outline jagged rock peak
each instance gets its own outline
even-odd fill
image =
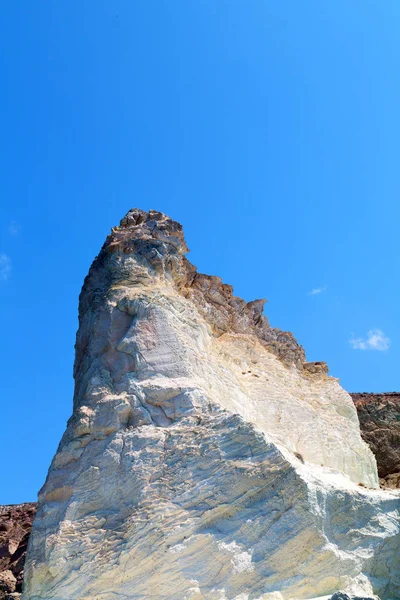
[[[107,238],[100,254],[93,263],[81,295],[81,314],[86,311],[88,305],[92,305],[105,285],[123,283],[127,285],[154,285],[155,279],[162,277],[175,285],[180,294],[194,301],[216,336],[228,333],[251,333],[257,336],[261,344],[287,364],[293,364],[311,374],[327,374],[328,370],[326,363],[306,363],[304,350],[291,333],[270,326],[267,317],[262,314],[266,300],[259,299],[248,302],[234,295],[232,286],[224,283],[220,277],[198,273],[196,267],[184,257],[189,250],[185,241],[182,225],[162,213],[154,210],[146,212],[134,207],[121,219],[120,226],[113,227],[111,233]],[[101,283],[99,284],[98,269],[101,268]],[[106,278],[103,268],[106,264],[108,268]]]
[[[137,208],[132,208],[120,222],[120,227],[113,228],[113,233],[120,234],[124,231],[129,230],[128,236],[130,240],[133,236],[137,239],[145,239],[158,240],[170,244],[184,254],[189,251],[184,238],[182,225],[161,212],[153,210],[146,212]]]

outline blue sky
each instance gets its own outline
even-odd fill
[[[173,0],[102,0],[43,2],[5,0],[2,4],[0,56],[2,78],[1,121],[0,305],[2,389],[0,413],[3,451],[0,504],[35,500],[72,408],[72,368],[78,296],[86,272],[109,231],[131,207],[162,210],[184,225],[192,262],[204,273],[219,275],[244,299],[267,298],[266,312],[272,325],[292,331],[307,351],[308,360],[327,360],[332,374],[350,391],[399,391],[399,277],[400,3],[396,0],[336,0],[330,3],[319,0]]]

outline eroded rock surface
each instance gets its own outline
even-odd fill
[[[356,410],[351,398],[327,372],[325,363],[306,363],[303,350],[290,334],[271,327],[262,313],[263,301],[243,302],[219,278],[200,275],[185,257],[187,250],[180,225],[159,212],[133,210],[115,227],[92,266],[81,293],[76,347],[74,411],[39,496],[39,506],[27,553],[24,600],[295,600],[328,597],[337,592],[368,597],[379,594],[382,600],[399,598],[399,494],[379,490],[376,460],[361,438]]]
[[[393,392],[380,394],[364,393],[355,393],[351,394],[357,410],[363,439],[367,442],[377,459],[378,471],[382,486],[400,488],[400,393]]]
[[[30,534],[32,523],[36,510],[36,503],[23,503],[25,504],[0,506],[0,600],[8,600],[11,594],[21,592],[22,588],[23,574],[24,564],[28,540]]]

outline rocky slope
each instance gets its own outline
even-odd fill
[[[36,508],[36,503],[26,503],[24,504],[5,506],[0,506],[0,600],[5,600],[12,596],[13,592],[21,592],[22,586],[24,564],[27,545]]]
[[[364,393],[350,393],[356,406],[360,422],[361,434],[372,450],[377,460],[378,472],[382,487],[395,488],[400,488],[400,393],[393,392],[380,394]],[[28,503],[23,505],[0,506],[0,600],[15,596],[10,596],[11,591],[21,592],[23,569],[28,539],[34,515],[36,511],[36,503]]]
[[[185,257],[187,250],[180,225],[159,212],[133,210],[114,228],[90,270],[81,293],[76,347],[74,411],[39,496],[39,505],[27,553],[24,600],[291,600],[328,597],[338,591],[367,596],[377,592],[383,600],[399,598],[399,494],[379,490],[376,461],[360,434],[356,410],[350,397],[328,373],[325,363],[306,363],[303,350],[290,334],[271,328],[262,313],[263,301],[243,302],[219,278],[198,274]]]
[[[360,420],[361,434],[374,453],[377,461],[381,487],[400,488],[400,450],[399,437],[400,393],[393,392],[376,394],[366,393],[351,393]],[[18,596],[10,593],[14,591],[20,592],[22,587],[23,571],[28,538],[30,534],[33,518],[36,511],[36,503],[29,503],[20,505],[0,506],[0,600],[7,600]]]
[[[358,412],[362,437],[369,445],[377,459],[378,471],[382,486],[400,488],[400,393],[393,392],[380,394],[362,393],[355,393],[351,394]]]

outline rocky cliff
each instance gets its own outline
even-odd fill
[[[400,393],[393,392],[380,394],[362,393],[353,393],[352,397],[358,412],[362,436],[372,450],[377,460],[379,477],[383,487],[400,488]]]
[[[22,589],[23,573],[26,550],[33,520],[36,510],[36,503],[26,503],[24,504],[5,506],[0,506],[0,600],[7,600],[14,597],[14,593],[18,594]]]
[[[360,422],[361,434],[372,450],[377,460],[378,472],[380,476],[380,483],[383,488],[400,488],[400,455],[399,432],[400,408],[400,393],[393,392],[376,394],[366,393],[350,393],[356,406]],[[22,588],[23,570],[28,540],[34,515],[36,511],[36,503],[29,503],[20,505],[0,506],[0,600],[17,599]]]
[[[399,441],[400,415],[400,393],[392,392],[375,394],[369,393],[350,393],[357,409],[362,437],[368,444],[376,457],[381,487],[400,488],[400,445]],[[36,511],[36,503],[29,503],[21,505],[0,506],[0,600],[6,600],[17,597],[17,593],[12,596],[11,592],[20,592],[22,588],[23,570],[28,539],[30,534],[33,518]]]
[[[328,376],[325,363],[306,363],[303,350],[290,334],[271,327],[262,313],[263,301],[243,302],[218,278],[199,274],[185,257],[187,250],[180,225],[159,212],[133,210],[114,228],[92,266],[81,293],[76,347],[74,411],[39,496],[39,505],[27,553],[24,600],[168,600],[295,600],[328,597],[339,590],[355,596],[378,594],[384,600],[400,597],[398,493],[379,490],[375,458],[361,437],[354,403],[336,380]]]

